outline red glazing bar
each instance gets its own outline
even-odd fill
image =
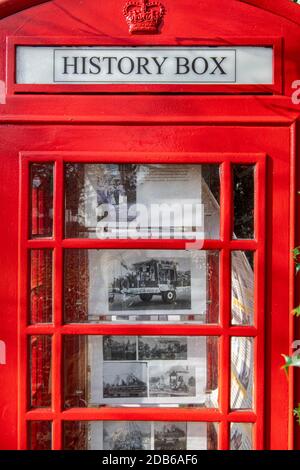
[[[160,323],[139,325],[131,324],[114,324],[108,322],[104,324],[67,324],[57,328],[52,325],[32,325],[27,327],[26,332],[32,335],[61,333],[64,335],[77,335],[81,334],[88,335],[101,335],[140,336],[146,334],[152,336],[161,335],[162,327],[164,335],[169,336],[220,336],[224,334],[236,336],[242,336],[257,337],[257,328],[249,326],[237,326],[229,328],[223,328],[217,325],[205,325],[193,324],[192,322],[188,325]]]
[[[242,164],[255,164],[259,159],[263,157],[263,153],[220,153],[180,152],[163,152],[159,153],[149,152],[139,152],[135,154],[131,152],[69,152],[65,151],[60,153],[55,152],[22,152],[21,154],[24,160],[47,163],[51,163],[54,161],[61,161],[73,163],[110,163],[129,164],[129,163],[154,164],[219,164],[231,162]]]
[[[55,162],[54,185],[54,234],[56,242],[56,246],[54,250],[54,320],[53,349],[53,359],[52,363],[53,373],[53,377],[52,381],[53,391],[52,403],[55,418],[53,422],[53,428],[52,446],[53,450],[60,450],[62,441],[60,413],[62,408],[61,400],[62,398],[62,385],[61,381],[62,361],[62,339],[60,330],[63,322],[63,253],[61,245],[63,234],[63,194],[64,190],[63,185],[64,177],[63,170],[63,162],[59,160]]]
[[[220,321],[223,329],[228,330],[230,326],[231,308],[231,287],[230,258],[229,243],[232,237],[232,179],[231,166],[230,162],[224,162],[221,167],[221,238],[224,244],[221,254],[220,271]],[[222,335],[220,345],[219,384],[220,396],[219,400],[221,413],[226,417],[229,411],[230,389],[230,338],[228,333]],[[229,429],[226,420],[220,427],[220,449],[225,450],[229,448]]]
[[[183,249],[183,251],[186,247],[187,240],[183,239],[179,240],[142,239],[138,240],[112,239],[103,240],[99,239],[63,239],[62,244],[63,248],[84,249],[162,249]],[[257,246],[256,240],[232,240],[228,242],[228,247],[232,250],[256,250]],[[54,248],[61,245],[61,244],[51,239],[35,239],[27,241],[27,247],[33,249]],[[204,240],[202,249],[207,250],[219,250],[223,248],[224,242],[217,240]],[[189,244],[190,243],[196,240],[188,240]]]
[[[76,408],[63,412],[62,415],[63,420],[109,420],[116,421],[120,420],[137,421],[169,421],[218,422],[224,419],[218,410],[211,409],[189,408],[165,408],[159,407],[147,408],[105,407],[99,408],[101,409]]]
[[[161,407],[151,408],[102,407],[100,408],[74,408],[62,412],[60,416],[62,420],[136,420],[173,421],[226,422],[249,422],[253,423],[257,420],[255,413],[251,411],[237,411],[229,413],[226,419],[217,409],[209,409],[191,408],[187,409],[177,408],[159,408]],[[26,415],[26,420],[51,420],[55,418],[55,414],[49,409],[29,410]]]

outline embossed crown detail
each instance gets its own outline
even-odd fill
[[[126,21],[129,26],[129,32],[133,34],[144,33],[157,33],[160,24],[165,14],[165,9],[163,5],[158,1],[142,0],[131,0],[126,3],[123,11]]]

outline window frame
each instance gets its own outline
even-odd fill
[[[135,152],[20,152],[20,168],[19,267],[18,366],[19,400],[18,421],[19,449],[27,449],[27,421],[52,420],[52,450],[62,449],[62,425],[64,421],[113,420],[214,422],[219,423],[219,450],[230,449],[230,422],[253,422],[253,448],[259,450],[264,448],[264,374],[265,352],[265,218],[266,154],[262,153],[153,153]],[[90,249],[136,249],[183,250],[186,246],[186,240],[127,240],[64,239],[64,163],[80,163],[207,164],[220,164],[220,240],[205,240],[201,249],[220,250],[220,316],[218,325],[155,325],[63,324],[63,250],[67,248]],[[153,336],[162,335],[162,329],[165,336],[220,336],[219,360],[219,410],[199,408],[99,408],[95,409],[75,408],[64,411],[62,403],[62,337],[69,334],[102,335],[142,335]],[[53,324],[30,325],[28,321],[29,277],[29,265],[28,254],[31,249],[53,249]],[[30,163],[54,163],[53,230],[53,238],[29,239],[29,221]],[[254,326],[231,326],[231,251],[254,251],[255,265],[254,281],[255,285],[255,307]],[[230,410],[230,340],[232,336],[255,337],[254,358],[254,410]],[[31,335],[52,335],[52,408],[30,410],[28,396],[28,346],[27,338]],[[233,214],[232,173],[231,168],[233,164],[256,164],[255,179],[255,211],[254,215],[255,235],[254,240],[232,239]]]

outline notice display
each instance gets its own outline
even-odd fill
[[[16,51],[16,84],[23,84],[134,84],[269,84],[273,84],[273,47],[244,47],[240,46],[224,47],[104,47],[17,46]]]

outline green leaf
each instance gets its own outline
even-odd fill
[[[291,367],[300,367],[300,355],[289,356],[282,354],[283,358],[285,359],[285,363],[282,367],[282,368],[287,374],[288,369]]]
[[[299,256],[300,256],[300,247],[297,247],[293,249],[293,257],[295,261],[297,261]]]
[[[290,366],[291,362],[290,357],[283,354],[282,353],[282,357],[285,359],[285,363],[282,367],[282,368],[286,374],[287,376],[288,374],[288,370]]]
[[[300,305],[297,307],[292,311],[293,315],[297,316],[295,317],[300,317]]]
[[[300,425],[300,404],[298,404],[298,408],[295,408],[294,411],[294,415],[296,418],[299,425]]]
[[[296,273],[297,275],[300,271],[300,263],[296,263]]]

